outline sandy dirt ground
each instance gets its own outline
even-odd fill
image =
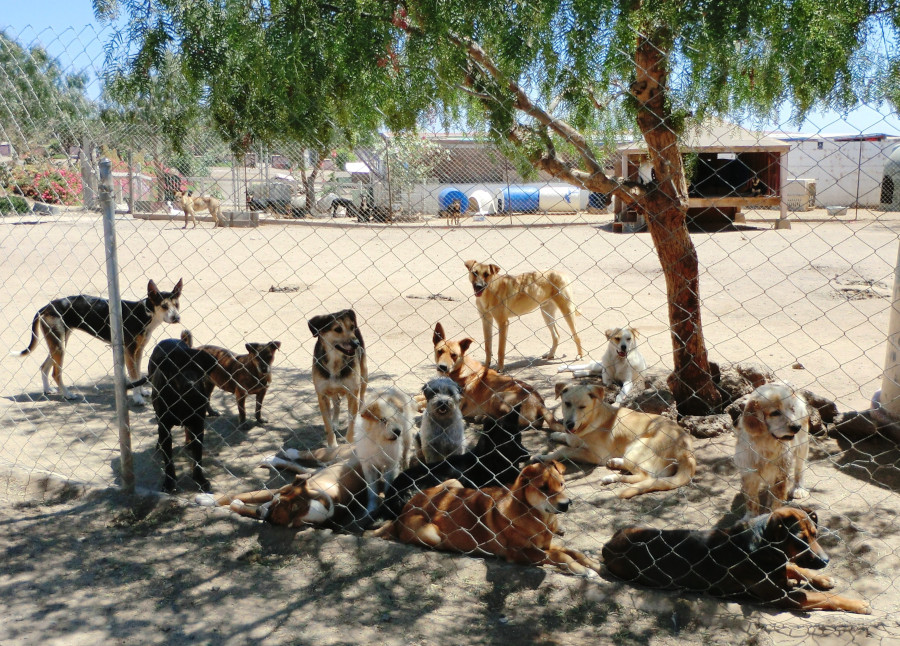
[[[120,463],[109,347],[78,333],[70,340],[64,374],[83,399],[69,403],[42,396],[39,367],[46,353],[0,359],[0,497],[4,567],[0,569],[0,597],[5,608],[0,640],[4,643],[211,643],[336,644],[575,643],[596,639],[617,644],[748,643],[887,644],[900,640],[900,548],[897,449],[881,444],[844,444],[816,437],[807,476],[839,592],[871,601],[873,615],[779,613],[753,606],[628,587],[607,576],[588,582],[547,569],[516,567],[492,560],[433,553],[356,535],[319,529],[286,530],[194,506],[187,460],[178,452],[179,495],[151,496],[161,482],[152,410],[130,407],[138,496],[129,499],[117,489]],[[431,375],[431,331],[438,320],[452,337],[472,336],[475,357],[483,357],[481,332],[462,261],[489,258],[511,273],[554,266],[570,274],[580,312],[579,329],[588,355],[598,359],[605,345],[604,330],[628,320],[642,332],[641,350],[653,370],[672,368],[664,281],[649,234],[612,234],[609,215],[496,218],[451,229],[436,221],[390,226],[315,221],[213,230],[209,222],[183,232],[180,221],[116,218],[123,297],[142,298],[149,277],[165,290],[184,278],[183,323],[156,331],[153,343],[188,327],[197,341],[240,350],[246,341],[282,341],[265,407],[269,425],[237,427],[234,399],[217,391],[213,404],[224,413],[210,423],[204,455],[215,491],[232,492],[285,483],[255,465],[281,447],[315,447],[322,442],[322,425],[310,379],[313,344],[306,319],[350,306],[358,312],[367,344],[372,389],[394,385],[413,395]],[[773,212],[749,213],[745,228],[693,235],[700,259],[704,330],[712,361],[757,363],[795,384],[836,401],[840,410],[864,409],[880,385],[900,218],[889,213],[851,212],[838,219],[816,212],[793,214],[791,230],[772,231]],[[107,294],[102,222],[96,214],[66,212],[58,216],[1,219],[0,347],[24,349],[34,311],[52,298],[79,293]],[[566,544],[596,555],[615,529],[627,524],[703,528],[729,524],[740,515],[739,478],[731,461],[735,440],[730,434],[695,442],[699,471],[690,487],[623,502],[599,482],[607,469],[573,466],[567,479],[575,504],[565,518]],[[536,312],[511,324],[508,372],[534,384],[551,404],[559,365],[574,359],[574,345],[564,326],[558,359],[541,362],[550,336]],[[535,452],[549,447],[544,434],[532,433],[525,442]]]

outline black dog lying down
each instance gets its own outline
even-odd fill
[[[730,528],[706,531],[677,529],[663,530],[640,527],[628,527],[617,531],[601,550],[607,570],[622,580],[652,587],[698,591],[725,598],[750,600],[792,610],[838,610],[866,614],[870,612],[867,602],[820,591],[833,589],[835,583],[831,577],[813,572],[826,566],[830,560],[817,541],[817,518],[814,512],[787,505],[769,514],[742,521]],[[814,589],[802,589],[801,584]]]
[[[184,426],[188,450],[194,463],[193,479],[202,491],[209,492],[211,487],[202,469],[202,456],[205,421],[209,404],[207,380],[210,372],[218,365],[215,357],[204,351],[190,347],[190,333],[184,333],[181,340],[166,339],[158,343],[150,356],[148,376],[129,385],[133,388],[149,381],[152,387],[151,399],[158,423],[158,449],[163,453],[164,475],[162,490],[171,493],[176,489],[176,479],[173,460],[172,427],[179,425]]]
[[[459,455],[454,455],[435,463],[417,465],[400,473],[385,491],[384,500],[379,516],[389,519],[397,519],[407,502],[416,494],[425,489],[436,486],[449,479],[458,479],[466,488],[481,488],[491,486],[510,486],[518,477],[522,464],[530,459],[530,455],[523,445],[521,436],[520,405],[517,405],[498,420],[485,417],[482,433],[476,445],[469,452]]]

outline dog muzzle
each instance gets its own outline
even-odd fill
[[[477,283],[473,283],[473,290],[476,297],[481,296],[487,285],[482,283]]]
[[[348,356],[351,356],[355,354],[357,346],[356,344],[348,343],[343,343],[339,344],[334,345],[339,351]]]
[[[621,350],[617,350],[617,355],[621,358],[625,358],[627,355],[627,351],[623,350],[619,349]]]

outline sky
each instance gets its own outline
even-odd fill
[[[40,44],[62,63],[63,67],[72,72],[86,71],[93,80],[87,91],[93,98],[99,95],[100,85],[96,80],[102,68],[105,56],[104,46],[112,30],[95,20],[91,0],[0,0],[0,28],[23,45]],[[816,134],[873,134],[877,133],[900,136],[900,118],[892,114],[887,105],[880,108],[863,107],[846,115],[830,112],[813,114],[807,121],[799,125],[789,121],[790,107],[783,110],[760,129]]]

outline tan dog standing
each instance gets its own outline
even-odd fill
[[[248,354],[238,355],[224,348],[208,345],[198,348],[216,357],[218,367],[210,373],[211,386],[208,391],[211,395],[213,385],[235,395],[240,424],[246,421],[245,402],[248,395],[256,395],[256,404],[255,419],[260,424],[267,423],[261,413],[263,401],[272,378],[271,369],[276,351],[282,346],[278,340],[265,343],[245,343]],[[210,408],[210,415],[218,415]]]
[[[186,193],[181,191],[174,191],[175,203],[184,211],[185,217],[185,223],[183,229],[187,228],[189,217],[193,224],[196,228],[197,222],[195,215],[196,211],[202,211],[207,210],[213,218],[214,222],[214,228],[220,226],[224,227],[226,224],[221,209],[221,201],[217,198],[210,196],[201,196],[193,197],[192,193],[189,189]]]
[[[787,384],[768,383],[761,386],[748,396],[744,409],[735,427],[737,437],[735,463],[741,474],[742,490],[746,500],[746,516],[750,517],[773,510],[792,499],[806,499],[810,494],[801,484],[809,448],[809,413],[805,401]]]
[[[538,429],[544,421],[550,429],[561,431],[565,428],[555,419],[537,390],[528,384],[488,368],[465,353],[474,341],[470,338],[453,341],[447,340],[442,324],[437,322],[433,335],[435,364],[438,374],[448,377],[462,388],[461,410],[464,417],[475,417],[486,416],[498,419],[521,402],[520,410],[523,424],[532,424]]]
[[[402,542],[441,550],[498,556],[511,563],[536,565],[553,564],[565,571],[590,577],[597,577],[600,564],[582,553],[562,546],[554,538],[557,533],[557,514],[567,511],[570,505],[563,476],[564,466],[557,462],[528,464],[520,473],[512,487],[465,488],[456,480],[450,480],[417,494],[407,503],[398,519],[376,530],[376,536],[396,539]]]
[[[561,312],[571,332],[577,348],[576,359],[583,355],[580,339],[576,331],[574,319],[577,311],[568,279],[559,271],[529,272],[518,275],[500,275],[500,266],[469,260],[464,262],[476,297],[476,306],[482,321],[486,354],[485,365],[491,367],[493,323],[497,323],[499,334],[497,360],[497,370],[502,371],[505,364],[505,356],[509,319],[540,309],[552,338],[551,349],[543,355],[541,359],[553,359],[559,344],[559,336],[556,325],[557,312]]]
[[[337,442],[334,430],[338,423],[340,411],[340,400],[346,397],[349,416],[346,438],[348,443],[353,443],[355,419],[358,411],[363,406],[368,376],[365,347],[355,312],[351,308],[334,313],[316,316],[308,320],[309,329],[317,339],[313,356],[312,377],[325,429],[327,447],[337,447]]]
[[[608,468],[629,473],[608,475],[601,480],[602,484],[622,482],[632,485],[618,494],[620,498],[626,499],[649,492],[672,490],[690,483],[696,469],[690,435],[674,421],[662,416],[609,405],[604,401],[605,389],[595,383],[557,383],[556,395],[562,402],[563,419],[567,433],[552,433],[551,438],[566,445],[541,458],[545,460],[568,459],[593,464],[604,465]]]

